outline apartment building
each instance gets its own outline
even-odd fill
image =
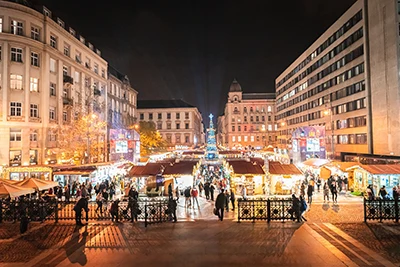
[[[281,148],[292,149],[291,137],[293,132],[305,126],[325,126],[327,155],[331,158],[340,158],[347,154],[384,155],[400,155],[400,140],[398,136],[400,129],[400,115],[398,107],[400,103],[399,82],[399,14],[398,0],[359,0],[348,10],[276,79],[276,117],[279,129],[278,144]]]
[[[229,149],[244,149],[248,148],[261,149],[270,145],[275,147],[276,141],[276,132],[277,126],[275,122],[275,93],[244,93],[239,83],[234,79],[229,90],[227,102],[225,105],[224,114],[218,118],[217,144]]]
[[[164,139],[172,146],[189,148],[204,144],[204,128],[201,114],[197,108],[184,101],[179,99],[180,100],[138,100],[137,105],[138,121],[154,121],[156,128]]]
[[[101,52],[60,18],[53,15],[51,11],[45,7],[39,10],[34,9],[28,6],[8,1],[0,1],[0,47],[1,51],[0,66],[0,144],[2,148],[0,152],[0,164],[13,166],[26,165],[38,165],[57,162],[57,135],[55,130],[56,126],[70,123],[78,113],[95,113],[100,120],[106,120],[107,63],[101,56]],[[104,161],[105,157],[96,160]],[[99,138],[106,139],[105,135]]]

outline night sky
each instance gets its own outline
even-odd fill
[[[129,1],[109,1],[73,0],[65,1],[43,0],[35,1],[45,5],[79,33],[101,50],[104,58],[119,71],[129,76],[131,84],[139,93],[139,99],[182,99],[198,107],[204,118],[211,112],[218,115],[222,113],[231,81],[236,78],[241,85],[244,92],[275,92],[275,78],[289,65],[356,1],[346,0],[324,1],[319,0],[259,1],[192,1],[188,0],[176,1],[157,0]]]

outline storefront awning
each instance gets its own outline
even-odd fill
[[[89,175],[93,172],[91,171],[76,171],[72,170],[70,171],[67,170],[63,171],[58,171],[53,173],[53,175]]]

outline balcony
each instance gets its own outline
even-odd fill
[[[63,97],[63,105],[66,106],[73,106],[73,99],[72,99],[68,97]]]
[[[73,78],[71,76],[65,75],[63,77],[63,81],[65,84],[69,84],[73,85]]]
[[[95,97],[96,96],[101,96],[101,90],[97,89],[94,89],[93,93]]]

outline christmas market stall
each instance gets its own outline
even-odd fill
[[[266,192],[267,195],[290,195],[294,193],[297,194],[299,193],[300,185],[301,182],[304,177],[303,173],[293,164],[283,164],[279,162],[274,162],[272,161],[268,163],[268,171],[267,169],[268,177],[267,187],[270,192]]]
[[[388,164],[384,165],[361,165],[355,166],[348,168],[354,170],[354,191],[365,192],[367,186],[372,184],[375,195],[378,196],[379,191],[382,186],[386,186],[386,190],[392,197],[392,190],[394,185],[399,185],[400,173],[400,165]]]
[[[359,166],[364,166],[358,162],[344,162],[334,161],[328,163],[324,165],[320,168],[320,177],[323,179],[327,180],[330,176],[334,176],[345,177],[348,179],[348,190],[354,190],[354,169],[350,167]]]
[[[167,193],[168,184],[172,184],[172,188],[175,189],[177,186],[181,191],[188,187],[193,185],[195,183],[194,179],[194,175],[195,171],[198,167],[198,161],[179,161],[172,164],[167,165],[162,175],[165,178],[164,187]]]
[[[54,176],[54,181],[59,182],[60,186],[64,186],[68,184],[72,184],[71,185],[75,182],[84,183],[91,182],[95,184],[97,182],[92,180],[89,175],[96,170],[96,166],[94,165],[77,165],[79,166],[71,165],[65,165],[63,166],[56,166],[55,165],[53,174]]]
[[[125,189],[129,191],[129,187],[133,186],[137,189],[139,193],[143,194],[156,195],[162,195],[163,193],[157,185],[156,177],[162,175],[165,168],[169,163],[164,163],[158,162],[156,163],[148,163],[143,166],[133,166],[129,172],[129,173],[125,180]]]
[[[266,175],[261,165],[255,161],[251,162],[250,160],[231,160],[227,162],[229,165],[228,170],[230,174],[231,184],[231,188],[234,189],[236,194],[242,195],[242,187],[245,186],[246,188],[246,192],[248,196],[257,195],[262,195],[264,192],[264,188],[266,177]]]
[[[24,166],[6,167],[4,170],[3,174],[3,178],[13,180],[20,181],[29,178],[36,178],[44,180],[52,180],[53,169],[51,167],[47,166],[40,166],[34,165],[36,166]]]

